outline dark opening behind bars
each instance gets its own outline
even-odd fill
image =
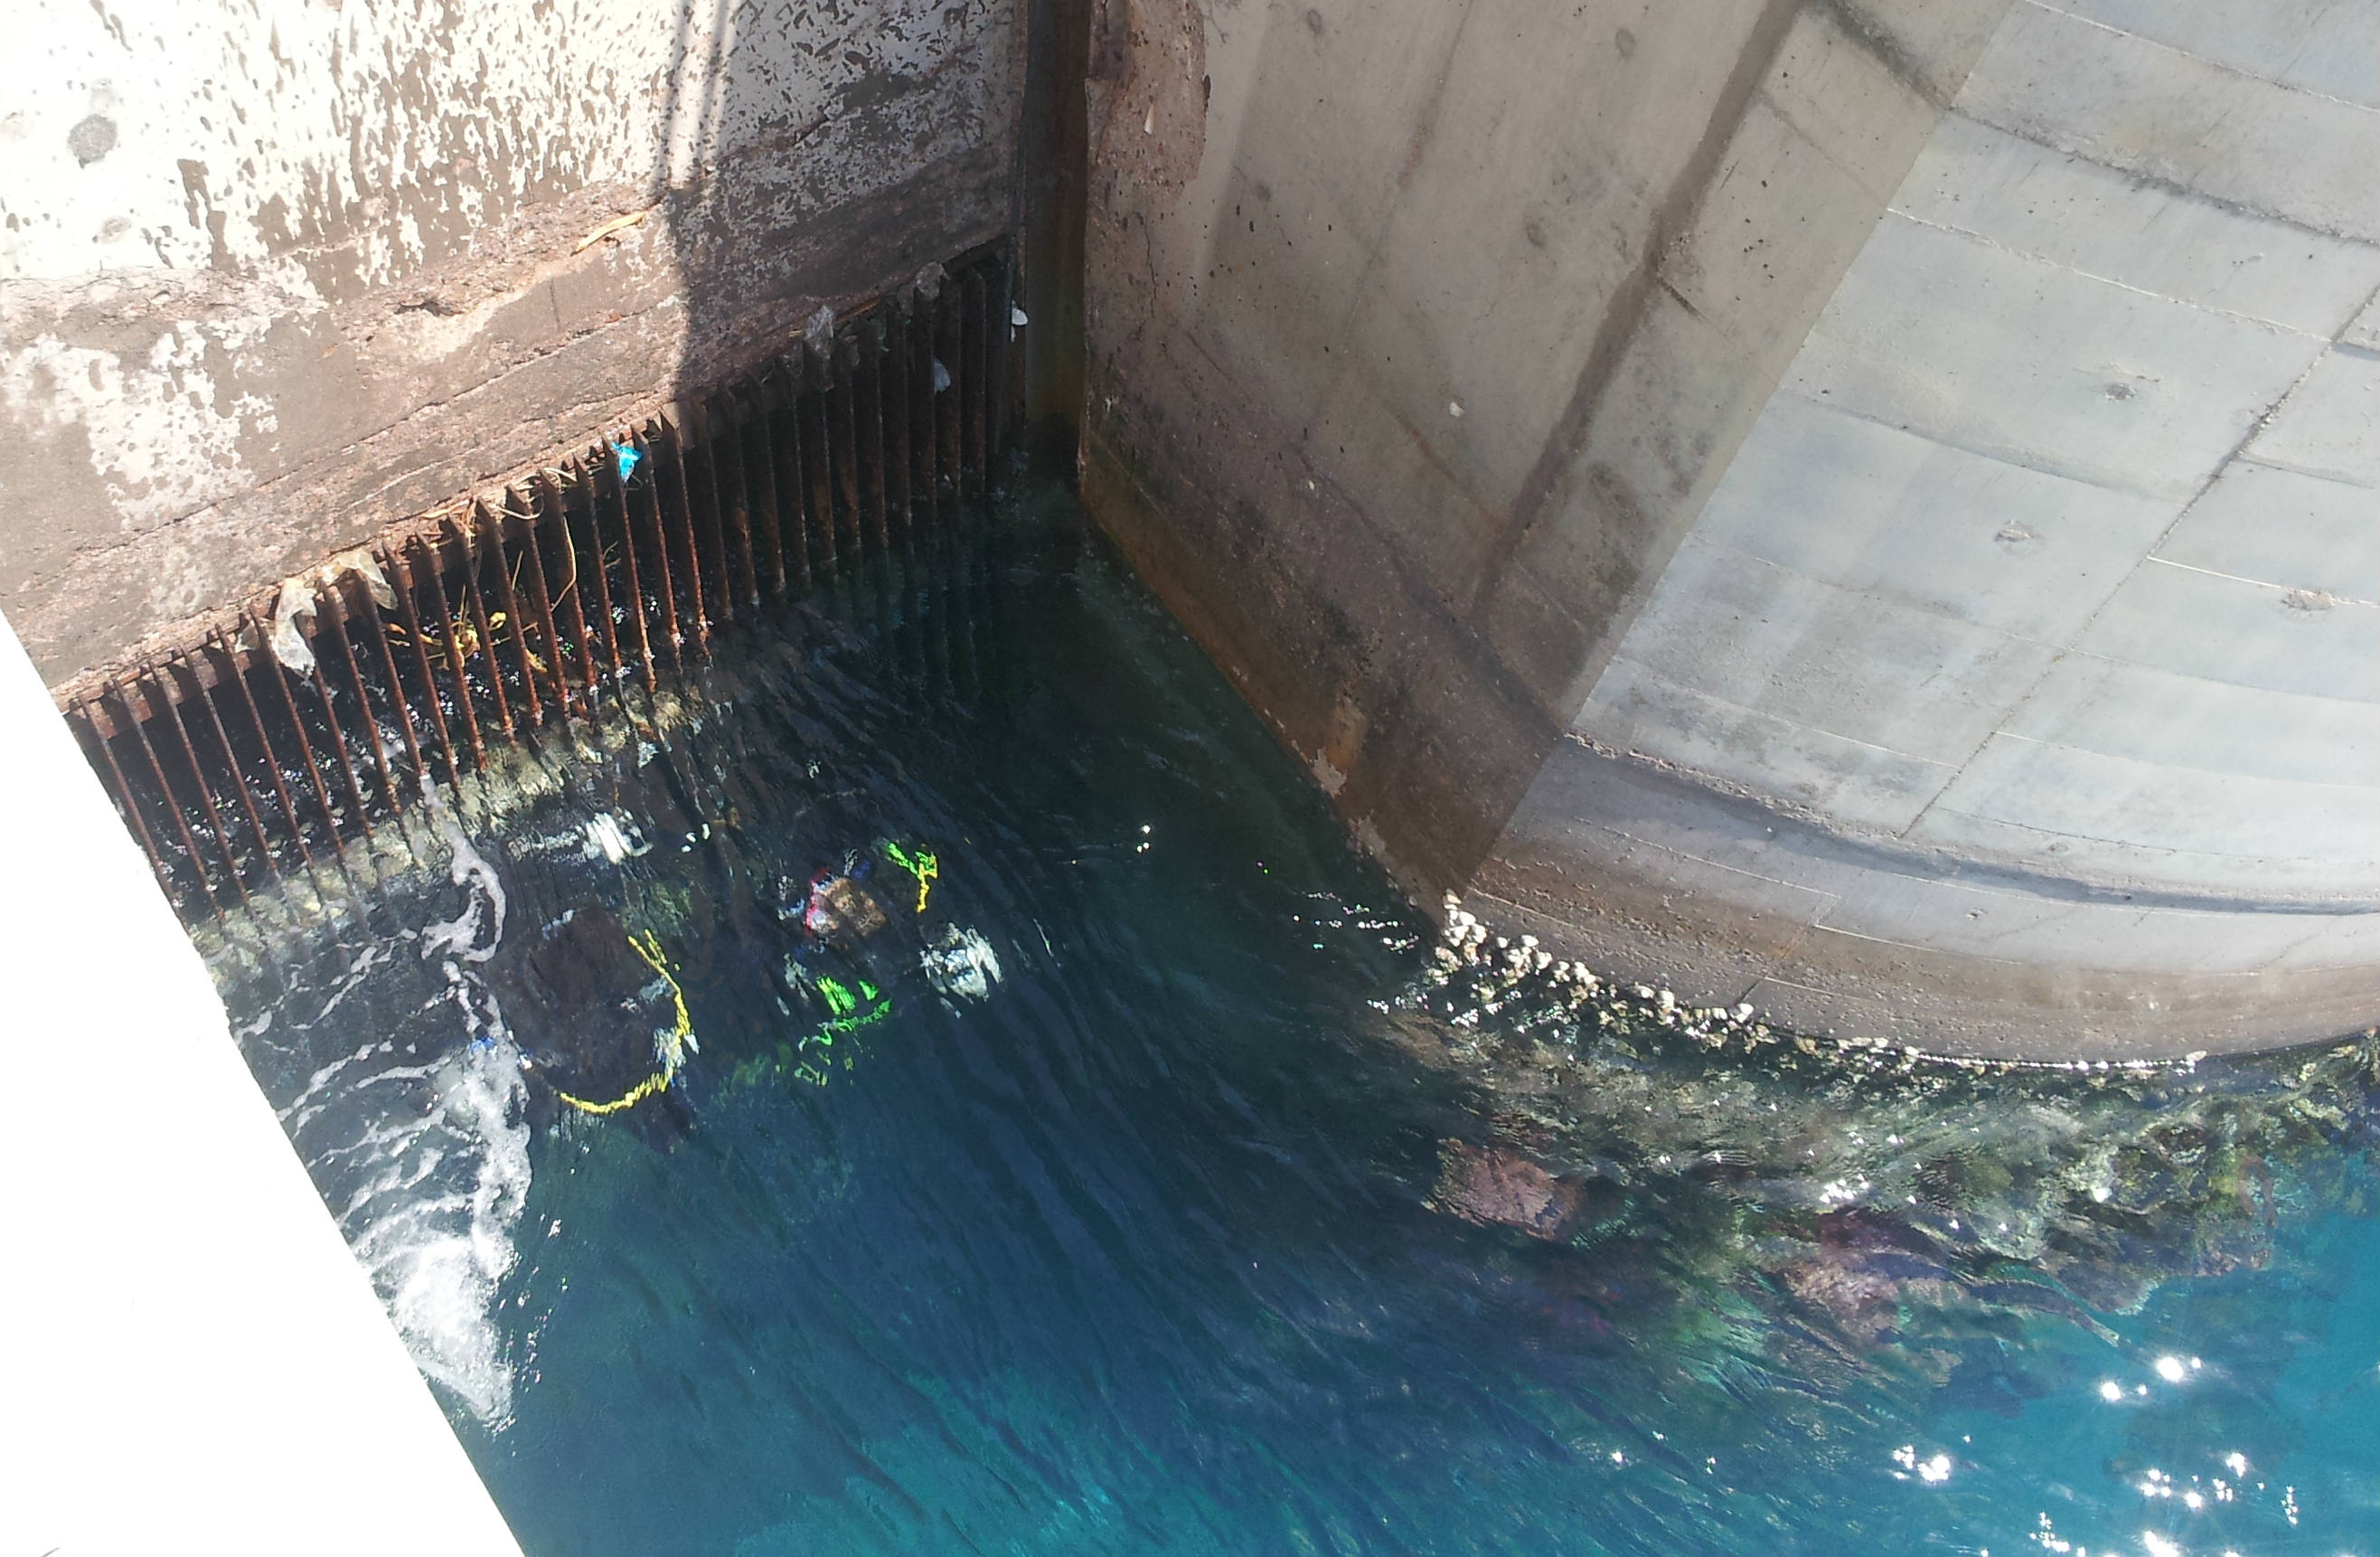
[[[300,675],[271,652],[265,608],[250,606],[238,628],[145,662],[72,702],[66,715],[130,830],[186,921],[236,907],[270,878],[314,865],[419,804],[426,778],[460,789],[463,775],[485,771],[491,748],[564,722],[625,718],[624,695],[710,655],[713,637],[853,565],[904,547],[1002,487],[1014,394],[1012,253],[1004,244],[954,262],[943,277],[852,312],[827,336],[794,342],[758,376],[722,385],[687,410],[683,427],[660,416],[443,519],[403,526],[373,551],[395,602],[386,608],[353,572],[323,589],[306,633],[317,663]],[[636,455],[624,481],[620,452]]]

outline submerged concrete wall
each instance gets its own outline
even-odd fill
[[[1768,4],[1187,6],[1111,6],[1094,52],[1087,491],[1103,521],[1334,797],[1354,830],[1418,894],[1462,889],[1489,916],[1706,1004],[1750,998],[1794,1023],[2007,1053],[2143,1052],[2267,1043],[2366,1026],[2380,957],[2380,712],[2375,398],[2380,9],[2252,0],[1774,0]]]
[[[467,488],[539,462],[781,343],[817,305],[863,297],[1010,224],[1026,22],[1021,0],[877,0],[841,7],[515,0],[455,8],[369,0],[270,0],[259,6],[35,0],[0,70],[0,600],[51,684]],[[623,215],[638,222],[582,249],[585,237]]]

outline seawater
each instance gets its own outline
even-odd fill
[[[577,753],[551,733],[540,784],[414,809],[409,835],[422,863],[211,947],[250,1063],[523,1544],[532,1552],[2333,1552],[2380,1549],[2380,1233],[2372,1221],[2374,1050],[2366,1039],[2261,1060],[2121,1071],[1994,1073],[1767,1032],[1755,1019],[1685,1011],[1405,910],[1228,686],[1055,493],[1042,493],[725,640],[688,694]],[[594,1118],[541,1097],[496,973],[506,943],[598,906],[662,947],[698,1040],[663,1098]],[[936,855],[924,929],[946,966],[886,972],[887,1016],[821,1042],[787,893],[887,840]]]

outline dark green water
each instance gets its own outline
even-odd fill
[[[214,957],[253,1063],[525,1546],[532,1551],[2332,1552],[2380,1546],[2380,1246],[2370,1214],[2374,1056],[2367,1045],[2175,1073],[1992,1075],[1776,1040],[1585,993],[1549,970],[1451,969],[1231,689],[1053,498],[929,556],[847,585],[706,672],[700,718],[599,760],[553,764],[558,787],[496,821],[466,803],[462,858],[423,828],[424,873],[374,888],[371,908]],[[664,1096],[600,1119],[554,1103],[506,950],[598,909],[662,948],[699,1041]],[[780,909],[819,870],[857,854],[898,922],[857,964],[824,960]],[[874,982],[888,1014],[821,1042],[820,971]],[[876,845],[886,838],[939,859],[925,915]],[[979,991],[919,962],[969,947]]]

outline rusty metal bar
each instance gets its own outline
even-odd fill
[[[969,269],[962,279],[959,302],[960,353],[962,365],[958,374],[961,401],[961,464],[964,497],[980,499],[984,489],[984,429],[983,424],[985,335],[984,287],[979,269]]]
[[[857,427],[856,445],[865,495],[864,512],[872,529],[872,539],[879,553],[890,549],[884,459],[882,372],[883,342],[880,319],[871,316],[857,321],[854,327],[856,361],[853,372],[854,413]]]
[[[943,365],[948,385],[938,390],[936,406],[938,488],[947,497],[946,518],[964,510],[965,473],[962,432],[964,418],[964,345],[958,310],[957,285],[946,282],[936,299],[936,335],[938,359]]]
[[[689,448],[689,454],[698,453],[698,463],[689,465],[690,491],[697,494],[695,535],[702,552],[716,562],[715,588],[709,598],[714,602],[718,625],[732,626],[736,616],[736,592],[733,573],[728,516],[724,510],[725,497],[719,473],[717,455],[719,437],[715,416],[706,408],[697,408],[701,420],[700,432]]]
[[[211,633],[210,639],[225,657],[227,676],[237,687],[263,754],[278,802],[290,825],[302,861],[310,870],[314,863],[304,837],[304,825],[296,809],[280,765],[280,759],[271,741],[245,671],[241,668],[235,650],[225,645],[219,631]]]
[[[988,486],[996,493],[1006,492],[1008,410],[1014,397],[1015,286],[1014,250],[1013,246],[998,259],[998,284],[990,304],[990,330],[986,380],[988,401]]]
[[[841,514],[848,528],[842,532],[854,557],[866,557],[868,548],[861,514],[858,465],[856,396],[856,351],[846,341],[831,341],[831,392],[828,398],[832,414],[831,444],[833,449],[836,493]]]
[[[909,311],[905,299],[887,307],[886,347],[881,361],[885,375],[879,393],[890,402],[883,417],[886,437],[885,463],[888,483],[888,510],[897,517],[899,537],[905,544],[914,528],[911,422],[912,419],[912,357]]]
[[[339,827],[327,785],[305,729],[285,667],[268,651],[262,657],[272,679],[280,690],[321,805],[334,852],[340,848]],[[261,644],[267,642],[263,626],[252,611],[244,614],[248,633]],[[355,788],[350,774],[349,788]]]
[[[543,704],[535,675],[533,656],[528,642],[528,623],[519,601],[512,566],[506,555],[501,517],[476,502],[473,508],[493,543],[493,555],[506,629],[514,644],[531,727],[540,730],[544,723]],[[505,506],[508,512],[510,496],[507,493]]]
[[[774,472],[772,428],[764,384],[755,382],[746,393],[734,395],[741,426],[740,460],[745,474],[747,495],[755,516],[766,518],[769,588],[773,595],[783,598],[787,586],[782,520]]]
[[[187,856],[212,910],[220,918],[222,907],[206,871],[200,852],[148,736],[144,722],[135,722],[134,733],[158,785],[158,792],[183,841]],[[132,709],[120,686],[112,681],[106,685],[128,722],[133,719]]]
[[[383,797],[394,811],[402,814],[402,802],[370,701],[368,690],[346,628],[344,605],[334,590],[325,591],[323,606],[318,612],[318,620],[336,641],[356,692],[364,733],[375,763]],[[331,702],[331,691],[318,652],[313,674],[317,689],[323,705],[325,720],[343,766],[347,766],[346,744]],[[359,820],[367,817],[365,803],[349,767],[348,775]]]
[[[401,549],[386,553],[382,560],[383,570],[391,575],[403,622],[429,707],[430,719],[452,787],[460,794],[460,774],[453,742],[439,698],[419,615],[419,612],[409,566]],[[391,687],[400,704],[408,702],[401,681]],[[393,678],[397,671],[392,659],[390,668]]]
[[[446,647],[449,678],[455,688],[456,705],[462,716],[468,743],[474,760],[474,772],[485,772],[485,751],[480,729],[472,702],[457,621],[444,587],[442,549],[425,538],[416,537],[414,543],[426,566],[424,569]],[[436,703],[434,681],[431,685],[431,699]]]
[[[748,494],[743,468],[740,428],[732,403],[714,395],[704,403],[704,465],[712,492],[710,506],[719,523],[721,577],[726,601],[741,601],[747,613],[757,606],[759,592],[751,529]],[[734,565],[740,562],[744,575],[739,589]]]
[[[213,694],[203,678],[194,675],[200,702],[208,713],[209,721],[230,772],[232,785],[258,845],[264,869],[269,873],[278,872],[278,865],[247,784],[240,772],[239,762],[222,718]],[[204,652],[203,645],[193,652]]]
[[[660,500],[660,477],[657,459],[649,442],[639,435],[632,439],[643,457],[641,462],[650,474],[642,494],[642,506],[649,513],[658,574],[657,591],[663,614],[664,640],[668,648],[673,670],[682,670],[681,646],[682,640],[666,532]]]
[[[769,432],[768,442],[783,527],[793,559],[792,578],[805,591],[812,585],[811,550],[798,410],[799,387],[791,369],[781,359],[763,376],[761,390]]]
[[[567,607],[585,694],[585,715],[591,723],[598,712],[597,689],[599,679],[583,608],[582,569],[568,523],[566,500],[548,475],[540,470],[535,478],[537,517],[532,520],[531,536],[550,523],[559,533],[569,567],[569,576],[555,602]],[[565,666],[558,655],[556,668],[558,678]]]
[[[627,612],[636,626],[638,667],[649,695],[657,690],[653,651],[625,482],[619,474],[616,455],[613,460],[602,462],[596,480],[610,479],[609,493],[619,536],[629,602]],[[601,545],[601,527],[599,522],[596,535]]]
[[[233,850],[229,830],[225,828],[185,723],[173,698],[161,686],[158,695],[164,699],[166,715],[177,737],[192,782],[234,886],[244,906],[249,901],[240,866]],[[151,665],[146,674],[153,685],[161,675],[170,679],[173,666],[169,663]]]
[[[504,688],[493,633],[479,577],[480,562],[473,547],[469,526],[450,519],[447,526],[454,533],[462,556],[465,591],[479,645],[485,661],[487,676],[503,733],[509,740],[516,733],[507,698]],[[458,678],[468,684],[468,675],[458,666]]]
[[[802,418],[806,479],[810,499],[810,523],[816,546],[815,553],[829,574],[840,572],[841,549],[835,519],[831,429],[826,399],[827,376],[823,365],[815,360],[815,354],[804,350],[794,359],[799,364],[802,392],[796,405],[811,413]],[[808,381],[819,381],[814,388]]]
[[[412,713],[386,629],[371,592],[368,588],[357,591],[365,627],[380,652],[381,668],[385,675],[397,719],[397,727],[405,744],[415,785],[425,786],[430,779],[421,744],[415,730]],[[345,591],[335,587],[323,592],[334,618],[344,614],[346,609]],[[363,712],[369,724],[370,717],[370,700],[359,679],[358,690]]]
[[[597,612],[602,626],[599,636],[604,647],[612,674],[608,684],[616,691],[624,668],[618,648],[618,622],[612,596],[595,477],[585,460],[577,459],[571,464],[577,485],[586,496],[586,529],[591,542]]]
[[[523,538],[525,566],[533,578],[531,595],[549,662],[547,669],[560,712],[565,722],[575,709],[566,674],[566,657],[554,622],[552,593],[538,537],[542,519],[533,502],[525,502]],[[516,493],[507,493],[507,509]]]
[[[676,525],[684,538],[686,565],[698,651],[706,660],[710,655],[710,621],[706,609],[692,503],[688,495],[683,439],[677,428],[664,417],[657,422],[661,443],[667,451],[672,470],[671,490],[676,500]]]

